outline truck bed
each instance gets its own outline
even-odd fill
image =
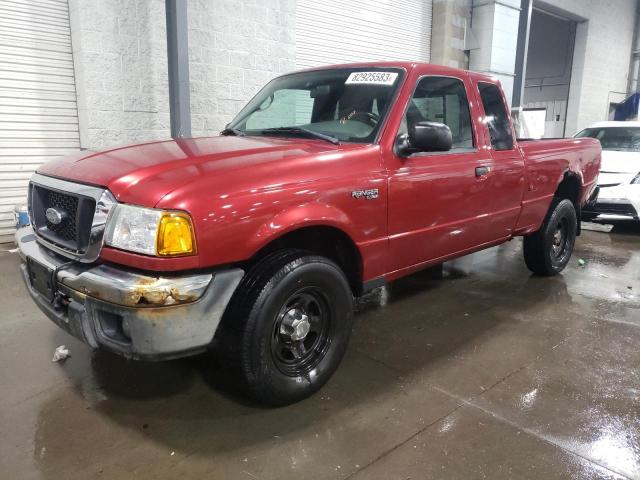
[[[581,138],[579,139],[556,139],[522,140],[518,141],[519,147],[526,161],[526,174],[527,188],[523,197],[523,208],[517,229],[522,233],[534,231],[538,228],[549,206],[558,185],[566,175],[575,177],[576,187],[581,191],[577,202],[584,207],[595,187],[599,170],[601,153],[599,141],[591,138]]]

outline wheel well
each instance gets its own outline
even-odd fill
[[[252,262],[260,259],[266,255],[275,251],[288,248],[302,249],[331,259],[343,270],[348,280],[354,295],[359,295],[362,290],[362,259],[358,248],[349,236],[340,229],[328,226],[313,226],[299,229],[288,233],[272,241],[256,253],[252,259]]]
[[[561,198],[566,198],[572,201],[577,210],[578,204],[579,196],[581,188],[581,184],[580,180],[576,174],[565,173],[563,181],[559,184],[554,196]]]
[[[578,175],[566,172],[555,193],[556,198],[568,199],[573,203],[577,217],[577,235],[580,235],[581,231],[581,206],[579,202],[579,198],[581,189],[581,182]]]

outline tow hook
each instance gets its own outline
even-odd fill
[[[64,310],[69,305],[70,301],[69,297],[58,291],[54,294],[53,303],[53,307],[57,310]]]

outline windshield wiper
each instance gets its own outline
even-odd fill
[[[337,145],[341,142],[338,139],[332,136],[314,131],[303,127],[293,126],[288,127],[283,127],[269,128],[261,130],[261,133],[266,134],[290,133],[297,134],[302,134],[311,137],[319,139],[324,140],[333,144]]]
[[[245,133],[241,130],[234,128],[226,128],[220,132],[220,135],[225,136],[231,135],[236,136],[245,136]]]

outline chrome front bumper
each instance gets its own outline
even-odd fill
[[[38,242],[32,228],[27,226],[16,233],[16,239],[23,262],[21,269],[24,282],[32,298],[45,315],[66,331],[95,348],[102,347],[131,358],[162,359],[183,356],[204,350],[210,345],[229,301],[244,274],[242,269],[227,269],[211,273],[176,276],[152,276],[109,265],[89,265],[70,261],[53,253]],[[35,277],[42,274],[50,276],[45,279]]]

